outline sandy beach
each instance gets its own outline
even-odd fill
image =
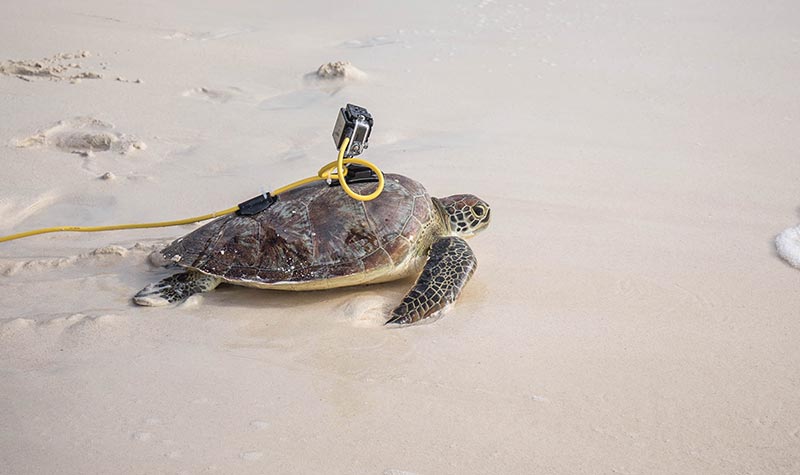
[[[389,173],[405,174],[424,184],[433,197],[472,192],[492,205],[492,224],[470,242],[479,266],[454,308],[433,323],[391,329],[382,325],[414,279],[364,287],[310,292],[284,292],[224,286],[171,307],[139,308],[130,299],[144,286],[175,272],[152,265],[150,255],[200,225],[89,234],[59,233],[0,243],[0,474],[377,474],[795,474],[800,465],[800,271],[779,257],[774,238],[800,222],[800,2],[689,2],[491,1],[394,2],[382,0],[349,5],[314,0],[303,2],[133,2],[8,0],[0,8],[0,236],[48,226],[119,224],[177,219],[221,210],[311,174],[337,156],[330,134],[339,108],[350,102],[368,108],[376,122],[365,157]],[[347,74],[316,74],[320,65],[348,61]]]

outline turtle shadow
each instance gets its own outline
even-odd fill
[[[322,290],[294,291],[250,288],[231,284],[222,284],[209,295],[207,302],[226,307],[241,307],[255,309],[288,309],[324,305],[335,306],[350,298],[356,298],[362,295],[373,296],[378,295],[386,299],[387,304],[399,303],[405,294],[413,285],[415,279],[409,278],[390,282]]]

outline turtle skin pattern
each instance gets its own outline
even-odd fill
[[[194,271],[187,271],[170,276],[156,283],[150,284],[134,296],[134,301],[140,305],[154,305],[161,300],[166,301],[166,303],[174,303],[182,301],[194,294],[208,291],[216,287],[219,283],[221,279]]]
[[[461,291],[474,272],[477,266],[477,261],[471,249],[463,238],[455,237],[443,237],[436,241],[431,247],[428,260],[415,285],[404,298],[400,305],[394,309],[387,324],[410,324],[432,316],[454,302],[458,297]]]

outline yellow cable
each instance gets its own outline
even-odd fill
[[[4,242],[31,236],[36,235],[57,232],[95,232],[115,230],[145,228],[166,227],[192,223],[210,219],[232,213],[239,209],[237,204],[236,207],[200,216],[178,220],[170,221],[147,223],[140,223],[116,225],[98,226],[85,227],[77,226],[65,226],[44,228],[6,236],[0,237],[0,242]]]
[[[384,176],[377,166],[363,159],[349,158],[344,159],[344,154],[349,142],[349,138],[345,138],[341,147],[336,161],[328,163],[319,170],[317,176],[305,178],[275,190],[271,195],[275,196],[305,184],[320,180],[339,180],[342,188],[348,196],[360,201],[368,201],[376,198],[384,189]],[[0,237],[0,243],[41,234],[60,232],[95,232],[115,230],[164,227],[195,223],[236,212],[240,208],[237,206],[205,215],[177,220],[159,222],[85,227],[79,226],[65,226],[44,228],[6,236]],[[372,170],[378,176],[378,185],[375,191],[367,195],[361,195],[354,192],[343,179],[347,174],[347,170],[344,166],[351,163],[362,165]]]
[[[316,176],[302,179],[280,188],[270,194],[275,196],[305,184],[320,180],[339,180],[340,184],[345,192],[350,197],[359,201],[369,201],[376,198],[383,191],[385,182],[383,174],[378,167],[366,160],[354,158],[344,158],[344,154],[350,141],[346,136],[340,148],[337,160],[329,163],[320,168]],[[347,169],[343,166],[351,163],[358,164],[367,167],[375,173],[378,178],[378,185],[374,191],[367,195],[361,195],[354,192],[348,185],[345,180],[338,179],[347,175]]]

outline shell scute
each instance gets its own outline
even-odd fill
[[[230,215],[218,218],[184,237],[175,241],[162,252],[168,260],[179,255],[178,264],[235,282],[244,281],[268,284],[280,282],[307,282],[387,270],[406,260],[411,253],[425,253],[430,242],[419,242],[418,236],[428,227],[439,222],[430,198],[420,183],[399,175],[386,175],[385,191],[376,199],[368,202],[359,202],[349,197],[338,187],[330,187],[323,183],[311,184],[285,192],[272,206],[253,216]],[[364,194],[373,191],[374,183],[352,184],[354,191]]]

